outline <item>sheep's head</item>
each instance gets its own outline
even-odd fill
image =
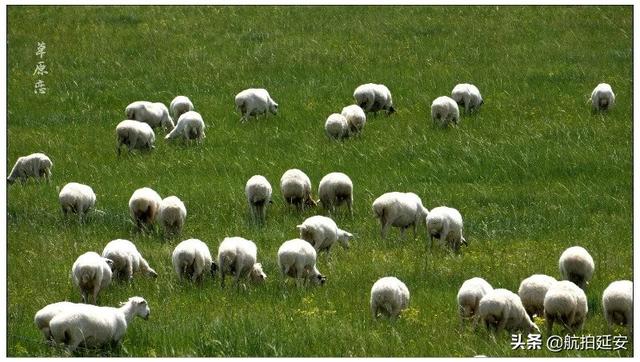
[[[299,225],[297,225],[297,229],[298,229],[300,234],[300,238],[314,245],[314,241],[313,234],[312,230],[307,229],[307,227],[303,224]]]
[[[387,111],[387,114],[390,115],[396,112],[395,108],[392,106],[390,106]]]
[[[139,316],[146,320],[149,318],[150,313],[150,309],[147,302],[144,298],[137,296],[131,298],[125,303],[122,305],[130,304],[134,312],[134,314]]]
[[[307,197],[304,202],[305,206],[315,207],[321,201],[319,200],[313,200],[311,197]]]
[[[114,262],[110,259],[106,258],[103,258],[104,261],[109,267],[112,272],[114,271],[115,266]]]
[[[278,104],[272,101],[269,107],[269,112],[275,115],[276,115],[278,111]]]
[[[263,272],[261,263],[255,263],[252,268],[251,272],[250,273],[250,278],[252,282],[257,283],[263,283],[267,277],[265,273]]]
[[[215,276],[219,268],[217,263],[216,262],[212,262],[210,268],[210,273],[213,279]]]
[[[349,246],[349,241],[353,236],[353,234],[343,230],[339,230],[339,233],[338,240],[345,249],[349,249],[350,245]]]
[[[174,129],[175,125],[172,118],[168,115],[166,115],[163,119],[162,124],[166,131],[169,132]]]
[[[158,275],[156,271],[151,268],[149,268],[149,269],[145,271],[145,275],[152,278],[157,278]]]

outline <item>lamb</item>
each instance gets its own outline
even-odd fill
[[[174,126],[173,120],[169,114],[169,111],[163,103],[158,102],[154,103],[146,101],[137,101],[128,105],[125,110],[126,117],[130,120],[134,120],[146,123],[153,128],[161,126],[167,131],[173,130]]]
[[[355,90],[353,96],[356,104],[366,112],[371,112],[376,113],[381,110],[385,110],[389,115],[395,112],[390,91],[385,85],[369,83],[358,86]]]
[[[463,325],[464,319],[472,319],[474,330],[477,325],[479,318],[478,313],[480,300],[487,294],[493,290],[493,288],[484,278],[475,277],[464,281],[457,294],[457,301],[461,328]]]
[[[593,259],[586,249],[579,246],[574,246],[565,250],[560,257],[559,264],[560,273],[563,280],[569,280],[584,290],[593,274],[595,268]]]
[[[84,304],[80,304],[64,301],[50,304],[41,309],[35,314],[34,318],[34,322],[39,330],[42,332],[45,340],[52,340],[52,336],[49,327],[51,319],[55,316],[65,311],[73,310],[81,307]]]
[[[150,314],[150,309],[145,299],[141,297],[132,297],[119,308],[108,307],[86,306],[82,308],[65,311],[54,316],[50,322],[51,333],[56,343],[64,343],[70,353],[76,350],[78,346],[83,345],[87,347],[98,347],[109,344],[114,345],[119,345],[123,338],[129,325],[136,315],[146,320]]]
[[[591,96],[592,108],[594,112],[599,111],[606,111],[614,105],[615,101],[615,96],[610,85],[606,83],[601,83],[596,86],[592,92]]]
[[[280,181],[280,187],[282,195],[287,203],[296,205],[297,209],[304,211],[306,205],[310,207],[316,206],[316,202],[312,199],[311,194],[312,185],[308,176],[302,171],[298,169],[290,169],[283,174]]]
[[[458,210],[444,206],[433,208],[426,219],[427,229],[427,233],[430,238],[430,249],[432,246],[434,238],[438,238],[441,244],[446,244],[456,252],[458,252],[461,246],[464,245],[468,246],[468,243],[463,235],[463,222],[462,217]]]
[[[113,279],[132,280],[134,273],[141,272],[149,277],[156,278],[157,274],[155,270],[151,268],[146,260],[142,256],[135,246],[131,241],[122,239],[117,239],[109,242],[105,247],[102,253],[102,257],[111,260],[113,264]]]
[[[413,193],[392,192],[388,192],[375,199],[372,206],[375,218],[380,219],[381,227],[381,234],[382,238],[386,238],[390,226],[399,227],[403,239],[405,236],[405,230],[410,227],[413,227],[414,237],[416,236],[416,229],[418,224],[425,224],[425,218],[429,215],[429,211],[422,204],[420,197]]]
[[[116,130],[116,137],[117,141],[116,150],[117,154],[121,155],[121,148],[124,144],[130,152],[135,149],[150,151],[155,148],[154,144],[155,140],[155,134],[152,128],[146,123],[133,120],[124,120],[117,125]]]
[[[324,176],[320,181],[318,190],[319,200],[322,204],[325,210],[329,210],[331,212],[335,212],[336,208],[343,204],[346,204],[350,214],[353,215],[352,205],[353,203],[353,184],[350,178],[346,174],[339,172],[333,172]]]
[[[282,277],[288,276],[296,278],[296,283],[299,287],[303,285],[303,278],[306,285],[310,280],[317,285],[323,285],[326,281],[326,277],[320,273],[316,266],[316,261],[317,253],[313,246],[306,241],[301,239],[294,239],[283,242],[278,251],[278,263]]]
[[[85,185],[73,182],[66,184],[59,193],[59,200],[64,215],[67,216],[69,212],[78,214],[81,219],[87,214],[89,210],[95,206],[96,196],[94,192],[90,186]]]
[[[397,318],[401,312],[408,307],[410,298],[410,293],[406,285],[401,281],[395,277],[390,276],[381,278],[376,281],[371,288],[370,307],[373,319],[377,319],[379,314],[385,315],[390,318]]]
[[[449,126],[448,125],[453,122],[456,126],[459,122],[459,111],[458,106],[455,100],[446,96],[442,96],[437,98],[432,102],[431,107],[431,114],[434,124],[443,127]]]
[[[205,271],[209,271],[213,278],[218,268],[217,264],[213,263],[209,249],[205,243],[197,239],[189,239],[183,241],[177,245],[172,254],[172,261],[174,269],[180,279],[185,277],[190,279],[195,282],[200,282],[204,277]]]
[[[113,262],[105,258],[94,252],[87,252],[77,258],[72,267],[71,275],[74,285],[81,290],[82,303],[89,303],[88,296],[91,292],[93,305],[97,303],[97,298],[101,290],[106,288],[110,284],[112,277]]]
[[[613,324],[618,325],[628,326],[629,332],[631,334],[633,330],[633,283],[628,280],[613,281],[604,291],[602,298],[603,310],[610,332]]]
[[[188,97],[184,96],[176,96],[171,102],[169,107],[171,115],[173,119],[178,119],[179,123],[179,117],[183,114],[194,110],[194,106]]]
[[[249,117],[253,116],[258,117],[258,115],[264,114],[265,116],[269,113],[276,115],[278,110],[278,105],[270,96],[266,89],[260,89],[250,88],[242,91],[236,95],[235,100],[236,109],[240,112],[242,116],[240,120],[241,122],[248,121]]]
[[[152,225],[154,223],[160,207],[162,199],[155,191],[148,187],[144,187],[136,190],[132,195],[129,201],[129,206],[131,217],[135,221],[137,226],[141,228]]]
[[[158,212],[158,219],[164,228],[166,234],[179,234],[182,230],[186,220],[187,212],[185,205],[177,196],[170,196],[161,200]]]
[[[259,175],[253,175],[247,182],[245,186],[245,193],[253,219],[259,222],[265,222],[266,218],[266,209],[268,204],[272,203],[272,188],[266,177]]]
[[[354,104],[344,107],[340,114],[346,118],[349,129],[349,134],[356,134],[362,131],[366,123],[366,115],[363,109],[358,106]]]
[[[325,125],[325,131],[328,137],[339,140],[348,137],[349,133],[349,126],[346,118],[342,114],[334,113],[327,118]]]
[[[521,299],[522,303],[530,318],[532,319],[536,316],[544,316],[544,302],[545,296],[548,290],[557,280],[550,276],[542,274],[534,274],[522,281],[519,287],[518,294]]]
[[[221,275],[221,285],[224,289],[225,281],[225,275],[230,274],[234,276],[234,285],[238,288],[240,278],[248,278],[255,283],[260,283],[264,282],[267,276],[263,271],[261,263],[256,263],[257,257],[257,248],[254,242],[240,237],[227,237],[221,243],[218,250],[218,265]]]
[[[493,289],[484,296],[480,301],[478,311],[479,318],[483,321],[488,331],[494,329],[496,334],[505,329],[510,332],[520,331],[526,333],[540,333],[538,328],[530,319],[518,295],[506,289]]]
[[[303,223],[296,226],[300,234],[300,238],[306,240],[314,247],[317,252],[324,251],[328,253],[333,244],[338,240],[345,249],[349,249],[349,240],[354,236],[350,233],[338,228],[336,223],[330,218],[318,215],[307,218]]]
[[[462,83],[457,85],[452,89],[451,97],[458,105],[463,106],[464,104],[465,113],[467,113],[479,110],[479,109],[484,102],[480,93],[478,89],[475,85],[466,83]]]
[[[13,184],[16,180],[20,180],[23,184],[27,179],[31,177],[37,180],[44,178],[47,182],[50,181],[51,173],[51,169],[53,165],[52,161],[50,160],[48,156],[42,153],[35,153],[25,156],[19,157],[12,169],[7,179],[8,184]]]
[[[193,111],[189,111],[182,114],[178,120],[176,126],[165,137],[166,140],[172,140],[181,137],[187,140],[195,140],[200,143],[206,136],[204,132],[205,125],[201,115],[197,112]]]
[[[568,330],[574,332],[582,327],[585,321],[588,311],[587,298],[583,290],[570,281],[562,280],[551,285],[546,294],[544,300],[544,313],[547,329],[547,334],[551,334],[554,322],[561,323]]]

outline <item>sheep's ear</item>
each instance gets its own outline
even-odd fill
[[[114,265],[114,264],[112,260],[107,258],[103,258],[104,260],[109,266],[111,269]]]
[[[352,238],[353,236],[353,234],[349,232],[344,231],[346,232],[345,233],[348,238]]]
[[[302,225],[297,225],[296,228],[300,231],[302,231],[306,229],[305,225],[304,225],[300,224]]]
[[[255,263],[255,267],[258,268],[262,269],[260,268],[262,268],[262,264],[260,263]]]
[[[467,246],[469,245],[467,241],[463,236],[462,238],[462,245],[463,243],[466,247]]]

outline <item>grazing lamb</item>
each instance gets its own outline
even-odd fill
[[[374,201],[372,207],[375,217],[380,219],[381,227],[381,234],[382,238],[386,238],[390,226],[399,227],[403,239],[405,236],[405,230],[410,227],[413,227],[414,237],[416,236],[416,229],[418,224],[425,224],[425,219],[430,212],[422,205],[420,197],[413,193],[391,192],[382,195]]]
[[[444,206],[433,208],[426,219],[427,229],[427,233],[430,238],[430,249],[432,246],[434,237],[440,239],[440,244],[444,245],[445,243],[456,252],[458,252],[461,246],[464,245],[468,246],[468,243],[463,235],[463,222],[462,217],[458,210]]]
[[[319,200],[322,204],[325,210],[329,210],[331,212],[335,212],[336,208],[343,204],[346,204],[350,214],[353,215],[352,205],[353,203],[353,184],[350,178],[346,174],[338,172],[333,172],[324,176],[320,181],[318,190]]]
[[[217,264],[213,263],[209,249],[205,243],[197,239],[188,239],[177,245],[172,254],[172,261],[174,269],[180,279],[185,278],[190,278],[191,280],[200,282],[203,278],[206,271],[210,271],[212,278],[217,270]]]
[[[163,103],[158,102],[154,103],[146,101],[137,101],[128,105],[125,110],[125,116],[130,120],[134,120],[146,123],[153,128],[161,126],[167,131],[173,130],[174,126],[173,120],[169,114],[169,111]]]
[[[298,210],[304,211],[306,205],[310,207],[316,206],[316,202],[312,199],[311,194],[312,185],[310,179],[305,173],[298,169],[290,169],[283,174],[280,181],[280,186],[281,192],[286,202],[290,204],[296,205]]]
[[[478,88],[474,85],[466,83],[458,84],[452,89],[451,98],[459,105],[464,107],[466,113],[467,113],[479,110],[479,109],[484,102]]]
[[[456,125],[459,123],[459,110],[456,101],[449,97],[445,96],[442,96],[437,98],[432,102],[431,107],[431,114],[433,122],[438,126],[445,127],[452,123]]]
[[[117,154],[121,155],[121,148],[124,144],[130,152],[135,149],[150,151],[155,148],[154,144],[155,140],[155,134],[152,128],[146,123],[133,120],[124,120],[117,125],[116,130],[116,137],[117,141],[116,150]]]
[[[278,251],[278,262],[279,268],[283,277],[288,276],[296,278],[296,283],[299,287],[303,285],[303,278],[306,285],[310,280],[317,285],[323,285],[326,281],[326,277],[319,272],[316,266],[316,260],[317,254],[315,249],[307,241],[300,239],[293,239],[287,241],[282,244]]]
[[[158,213],[158,219],[164,228],[166,234],[178,234],[181,232],[186,220],[187,212],[185,205],[177,196],[170,196],[162,200],[161,200]]]
[[[258,115],[264,114],[266,118],[268,113],[276,115],[278,110],[278,105],[270,96],[266,89],[259,89],[251,88],[242,91],[236,95],[235,100],[236,109],[239,111],[242,116],[240,120],[242,122],[247,121],[252,116],[258,117]]]
[[[78,346],[82,345],[89,348],[107,345],[120,345],[128,326],[133,320],[135,316],[139,316],[146,320],[150,314],[150,309],[145,299],[141,297],[132,297],[119,308],[91,306],[65,311],[53,317],[50,322],[51,333],[56,343],[62,343],[66,345],[70,353],[76,350]]]
[[[89,302],[88,296],[90,292],[92,296],[92,304],[97,304],[97,297],[101,290],[106,288],[110,284],[112,277],[112,272],[113,262],[105,258],[94,252],[87,252],[77,258],[73,265],[71,274],[74,285],[80,289],[83,304]]]
[[[218,250],[218,265],[221,275],[221,286],[224,287],[225,283],[225,275],[230,274],[234,276],[234,285],[238,288],[240,278],[248,278],[255,283],[260,283],[265,281],[267,275],[263,272],[261,263],[256,263],[257,257],[257,248],[254,242],[240,237],[227,237],[221,243]]]
[[[50,304],[41,309],[35,314],[34,318],[34,322],[39,330],[42,332],[45,340],[52,340],[52,338],[49,325],[52,318],[57,315],[65,311],[72,310],[79,308],[84,304],[80,304],[64,301]]]
[[[356,104],[366,112],[371,112],[376,113],[381,110],[385,110],[389,115],[395,112],[390,91],[385,85],[369,83],[358,86],[355,90],[353,96]]]
[[[66,184],[59,193],[59,200],[64,215],[67,216],[69,212],[75,213],[82,219],[87,214],[89,210],[95,206],[96,196],[91,187],[89,186],[73,182]]]
[[[355,104],[344,107],[341,112],[341,115],[344,116],[347,121],[349,128],[349,134],[356,134],[362,131],[366,123],[366,115],[362,108]]]
[[[559,264],[560,273],[563,280],[569,280],[584,290],[593,274],[595,268],[593,259],[586,249],[579,246],[574,246],[565,250],[560,257]]]
[[[117,239],[109,242],[105,247],[102,253],[102,257],[111,260],[113,264],[113,279],[132,280],[134,273],[141,272],[149,277],[156,278],[157,274],[155,270],[151,268],[146,260],[142,256],[135,246],[131,241],[122,239]]]
[[[488,331],[494,329],[496,334],[505,329],[510,332],[520,331],[526,333],[539,333],[539,329],[530,319],[518,295],[506,289],[493,289],[480,300],[478,316],[484,323]]]
[[[259,175],[253,175],[247,182],[245,186],[245,193],[253,219],[259,222],[266,222],[266,209],[268,204],[272,203],[272,188],[266,177]]]
[[[175,127],[165,137],[166,140],[172,140],[181,137],[187,140],[195,140],[199,142],[203,140],[206,136],[204,132],[205,125],[201,115],[197,112],[193,111],[188,111],[180,116]]]
[[[16,180],[20,180],[22,183],[26,182],[28,178],[32,177],[38,180],[43,177],[49,182],[51,175],[51,169],[53,164],[49,157],[42,153],[34,153],[26,156],[19,157],[12,169],[7,179],[8,184],[13,184]]]
[[[395,277],[384,277],[377,280],[373,285],[371,289],[370,308],[373,319],[377,319],[379,314],[381,314],[390,318],[397,318],[401,312],[408,307],[410,298],[410,293],[406,285],[401,281]]]
[[[325,131],[328,137],[339,140],[348,137],[349,133],[349,126],[346,118],[342,114],[334,113],[327,118],[325,125]]]
[[[328,253],[333,244],[338,240],[345,249],[349,249],[349,240],[354,236],[350,233],[338,228],[336,223],[330,218],[318,215],[307,218],[301,225],[297,225],[300,234],[300,238],[309,242],[315,249],[318,252],[325,250]]]
[[[571,332],[574,332],[583,327],[588,311],[587,298],[583,290],[570,281],[564,280],[555,282],[548,290],[544,299],[544,313],[547,329],[547,334],[551,335],[554,322],[558,322]]]
[[[627,326],[631,335],[633,328],[633,283],[628,280],[613,281],[604,291],[602,298],[603,310],[610,332],[613,324]]]
[[[479,277],[475,277],[464,281],[457,294],[457,301],[461,327],[462,327],[465,319],[472,319],[474,330],[477,325],[479,318],[478,316],[480,300],[494,288],[485,280]]]
[[[518,294],[526,311],[532,320],[535,316],[544,316],[544,302],[545,296],[549,288],[557,281],[555,278],[542,274],[534,274],[522,281],[519,287]]]
[[[591,97],[592,107],[593,111],[606,111],[614,105],[615,101],[615,96],[610,85],[606,83],[599,83],[592,92]]]
[[[145,227],[153,224],[154,223],[162,201],[162,198],[153,190],[150,188],[144,187],[136,190],[132,195],[129,201],[129,207],[131,216],[139,228]]]
[[[187,112],[194,110],[194,106],[188,97],[184,96],[176,96],[171,102],[169,107],[172,118],[178,120],[181,115]]]

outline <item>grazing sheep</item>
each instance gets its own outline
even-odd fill
[[[456,126],[459,122],[459,111],[458,106],[455,100],[446,96],[442,96],[437,98],[432,102],[431,107],[431,114],[434,124],[443,127],[449,126],[448,125],[453,122]]]
[[[317,285],[323,285],[326,281],[326,277],[319,272],[316,266],[316,260],[317,254],[315,249],[307,241],[300,239],[293,239],[284,242],[280,247],[278,251],[278,262],[279,268],[283,277],[288,276],[296,278],[296,283],[299,287],[303,285],[303,278],[306,285],[310,280]]]
[[[34,318],[34,322],[39,330],[42,332],[45,340],[52,340],[52,336],[51,334],[49,325],[52,318],[57,315],[65,311],[72,310],[79,308],[84,304],[80,304],[64,301],[50,304],[41,309],[35,314]]]
[[[408,307],[410,298],[410,293],[406,285],[401,281],[395,277],[384,277],[377,280],[373,285],[371,289],[370,308],[373,319],[377,319],[378,315],[381,314],[391,318],[397,318],[401,312]]]
[[[579,246],[574,246],[565,250],[560,257],[559,264],[560,273],[563,280],[569,280],[584,290],[593,274],[595,268],[593,259],[586,249]]]
[[[395,112],[390,91],[385,85],[369,83],[358,86],[355,90],[353,96],[356,104],[366,112],[371,112],[376,113],[381,110],[385,110],[389,115]]]
[[[179,119],[180,116],[185,113],[194,110],[194,106],[188,97],[184,96],[176,96],[171,102],[169,107],[171,115],[173,119]]]
[[[205,271],[210,271],[212,278],[217,270],[217,264],[213,263],[209,249],[205,243],[197,239],[189,239],[183,241],[177,245],[172,254],[172,261],[174,269],[180,279],[184,277],[199,282],[203,279]]]
[[[204,132],[205,125],[201,115],[197,112],[193,111],[188,111],[180,116],[175,127],[165,137],[166,140],[172,140],[181,137],[187,140],[196,140],[199,142],[203,140],[206,136]]]
[[[347,121],[349,128],[349,134],[356,134],[362,131],[366,123],[366,115],[362,108],[355,104],[344,107],[341,112],[341,115],[344,116]]]
[[[106,288],[110,284],[112,277],[112,272],[113,262],[105,258],[94,252],[87,252],[77,258],[73,265],[71,274],[74,285],[81,290],[82,303],[89,303],[88,296],[90,292],[93,300],[93,304],[97,304],[97,297],[101,290]]]
[[[569,280],[558,281],[551,285],[546,294],[544,300],[544,312],[547,328],[547,334],[551,335],[554,322],[558,322],[571,332],[574,332],[583,327],[588,311],[587,298],[583,290]]]
[[[102,253],[102,257],[111,260],[113,264],[113,279],[132,280],[133,278],[133,274],[137,272],[141,272],[149,277],[156,278],[157,274],[155,270],[151,268],[146,260],[142,256],[135,246],[131,241],[122,239],[117,239],[109,242],[105,247]]]
[[[125,110],[125,116],[130,120],[134,120],[146,123],[153,128],[161,126],[167,131],[171,131],[174,127],[173,119],[172,119],[166,106],[162,103],[158,102],[154,103],[146,101],[137,101],[128,105]]]
[[[538,328],[530,319],[518,295],[506,289],[493,289],[480,300],[478,317],[485,323],[487,330],[494,329],[496,334],[505,329],[510,332],[520,331],[526,333],[540,333]]]
[[[457,294],[457,301],[461,328],[463,325],[464,319],[473,319],[473,328],[475,329],[479,319],[478,313],[480,300],[488,293],[494,289],[484,278],[475,277],[464,281]]]
[[[334,113],[327,118],[325,125],[325,130],[328,137],[339,140],[348,137],[349,133],[349,126],[346,118],[342,114]]]
[[[266,209],[268,204],[272,203],[272,187],[266,178],[260,175],[253,175],[247,182],[245,186],[245,193],[253,219],[259,222],[266,222]]]
[[[266,89],[259,89],[251,88],[242,91],[236,95],[235,100],[236,109],[239,111],[242,116],[240,120],[242,122],[247,121],[252,116],[258,117],[258,115],[264,114],[266,118],[268,113],[277,114],[278,109],[278,105],[270,96]]]
[[[82,219],[87,214],[89,210],[95,206],[96,196],[91,187],[89,186],[73,182],[66,184],[59,193],[59,200],[64,215],[66,216],[70,212],[77,214]]]
[[[221,243],[218,250],[218,265],[221,275],[221,286],[224,287],[225,283],[225,275],[230,274],[234,276],[234,285],[238,288],[240,278],[248,278],[255,283],[262,283],[266,278],[266,274],[263,272],[261,263],[256,263],[257,257],[257,248],[254,242],[240,237],[227,237]]]
[[[427,229],[427,233],[430,238],[430,249],[432,246],[434,238],[438,238],[441,245],[447,244],[452,249],[456,252],[458,252],[461,246],[464,245],[468,246],[468,243],[463,235],[463,222],[462,217],[458,210],[444,206],[440,206],[432,209],[426,219]]]
[[[149,151],[155,148],[154,144],[155,140],[155,134],[152,128],[146,123],[133,120],[124,120],[117,125],[116,130],[117,146],[116,151],[119,156],[121,153],[121,148],[124,144],[130,153],[133,149],[137,149]]]
[[[544,302],[545,296],[549,288],[557,281],[555,278],[542,274],[534,274],[522,281],[519,287],[518,294],[526,311],[532,320],[535,316],[544,316]]]
[[[627,326],[631,335],[633,329],[633,283],[628,280],[613,281],[604,291],[602,298],[603,310],[610,332],[613,324]]]
[[[466,83],[458,84],[452,89],[451,98],[460,106],[464,105],[465,113],[467,113],[479,110],[479,109],[484,102],[480,93],[478,89],[475,85]]]
[[[601,83],[596,86],[592,92],[591,97],[592,107],[593,111],[605,111],[614,105],[615,101],[615,96],[610,85],[606,83]]]
[[[316,202],[312,199],[311,194],[312,185],[308,176],[302,171],[298,169],[290,169],[283,174],[280,181],[280,187],[282,195],[287,203],[296,205],[298,210],[304,211],[306,205],[310,207],[316,206]]]
[[[132,297],[119,308],[108,307],[88,306],[78,309],[74,309],[62,312],[53,317],[50,322],[51,333],[56,343],[62,343],[66,345],[69,352],[73,352],[80,345],[90,348],[108,345],[116,346],[120,344],[126,332],[128,326],[137,315],[146,320],[150,314],[150,310],[146,301],[141,297]]]
[[[353,215],[352,205],[353,201],[353,184],[350,178],[346,174],[338,172],[333,172],[324,176],[319,183],[318,195],[324,209],[334,212],[336,208],[343,204],[346,204],[350,214]]]
[[[158,213],[158,219],[164,228],[166,234],[178,234],[181,232],[185,222],[187,214],[186,208],[183,202],[176,196],[170,196],[162,200],[161,200]]]
[[[430,212],[422,205],[420,197],[413,193],[392,192],[388,192],[374,200],[372,207],[375,217],[380,219],[381,227],[381,234],[382,238],[386,238],[390,226],[399,227],[400,229],[402,238],[404,238],[406,229],[413,226],[414,238],[416,235],[416,229],[418,224],[425,224],[425,219]]]
[[[16,180],[20,180],[22,183],[26,182],[28,178],[32,177],[38,180],[44,177],[46,181],[50,181],[51,171],[53,164],[49,157],[42,153],[35,153],[25,156],[19,157],[12,169],[7,179],[8,184],[13,184]]]
[[[129,207],[131,216],[139,228],[145,227],[153,224],[154,223],[162,201],[162,198],[153,190],[150,188],[144,187],[136,190],[132,195],[129,201]]]
[[[318,252],[325,250],[328,253],[333,244],[338,240],[345,249],[349,249],[349,240],[354,236],[350,233],[338,228],[336,223],[330,218],[318,215],[307,218],[301,225],[297,225],[300,234],[300,238],[309,242],[315,249]]]

